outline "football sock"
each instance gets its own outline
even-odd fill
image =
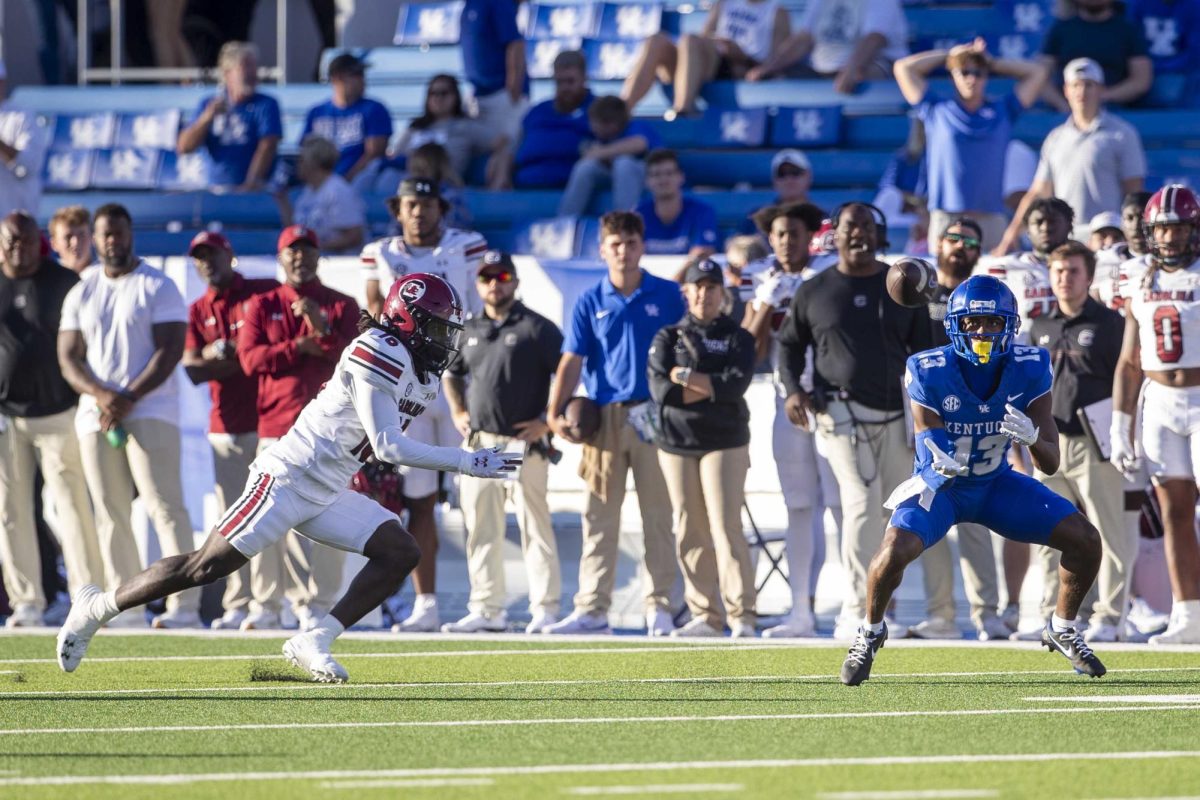
[[[1051,630],[1058,633],[1066,632],[1075,628],[1076,624],[1076,619],[1069,620],[1061,618],[1056,614],[1053,614],[1051,618]]]
[[[330,614],[326,614],[312,631],[313,636],[323,645],[328,648],[332,643],[345,629],[342,623],[335,618]]]
[[[865,617],[862,625],[863,629],[873,635],[877,635],[881,634],[884,628],[884,622],[872,623]]]
[[[108,622],[120,613],[116,600],[115,590],[103,593],[99,597],[99,607],[102,612],[100,618],[102,622]]]
[[[418,608],[422,608],[437,607],[437,599],[436,594],[429,593],[427,594],[416,594],[414,605],[414,611]]]
[[[1182,620],[1200,620],[1200,600],[1187,600],[1185,601],[1175,601],[1173,604],[1174,615]]]
[[[811,588],[809,581],[814,553],[813,508],[788,509],[788,522],[785,534],[785,542],[792,600],[791,618],[797,620],[807,619],[811,614],[810,600]]]

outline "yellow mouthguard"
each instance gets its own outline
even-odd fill
[[[989,339],[976,339],[972,338],[971,341],[972,350],[979,358],[981,364],[987,364],[990,359],[993,347],[993,341]]]

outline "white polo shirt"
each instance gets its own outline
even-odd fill
[[[81,331],[86,343],[88,365],[101,384],[113,390],[125,389],[146,367],[155,351],[153,325],[167,323],[187,323],[187,308],[175,283],[161,271],[140,260],[134,270],[118,278],[108,278],[102,265],[93,265],[83,272],[80,280],[66,296],[61,314],[60,331]],[[167,380],[136,402],[127,419],[155,419],[179,425],[179,396],[176,376],[172,374]],[[76,417],[76,431],[80,436],[100,431],[99,411],[93,397],[82,395]]]

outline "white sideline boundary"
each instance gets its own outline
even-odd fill
[[[818,721],[844,719],[920,718],[1113,713],[1128,713],[1200,710],[1200,705],[1165,704],[1160,705],[1097,707],[921,710],[862,712],[821,712],[786,714],[755,714],[688,716],[684,715],[637,717],[553,718],[451,720],[415,720],[348,722],[251,723],[223,725],[203,725],[0,729],[0,736],[111,734],[178,733],[288,730],[369,729],[548,726],[553,725],[606,725],[780,721]]]
[[[732,783],[708,783],[704,784],[674,784],[578,786],[560,789],[560,794],[579,796],[656,796],[666,794],[688,794],[704,792],[737,793],[745,789],[744,784]]]
[[[1200,750],[1187,751],[1166,751],[1078,752],[1013,754],[980,753],[927,756],[889,756],[789,759],[777,759],[589,764],[562,764],[372,770],[166,774],[52,776],[0,778],[0,787],[17,786],[55,786],[109,784],[124,785],[182,785],[204,782],[274,781],[456,777],[478,776],[491,777],[628,772],[672,772],[685,771],[778,768],[872,767],[955,764],[1004,763],[1039,763],[1069,761],[1118,761],[1160,759],[1192,759],[1200,757]]]
[[[0,699],[71,696],[93,696],[102,697],[126,695],[134,696],[166,693],[175,694],[192,694],[238,692],[252,693],[281,691],[290,692],[320,691],[337,692],[351,692],[355,690],[476,687],[537,687],[603,685],[738,683],[761,681],[834,682],[837,676],[831,673],[796,675],[706,676],[639,678],[520,680],[502,681],[443,681],[324,684],[318,683],[266,683],[260,685],[196,687],[163,687],[120,689],[22,691],[0,692]],[[1075,675],[1064,669],[1049,670],[1030,670],[955,672],[884,673],[872,675],[872,680],[884,681],[888,679],[1017,676],[1062,676],[1075,680]],[[1127,674],[1200,671],[1198,667],[1159,667],[1110,669],[1108,674],[1123,673]],[[1023,699],[1032,701],[1103,702],[1109,698],[1103,695]],[[1185,695],[1181,697],[1196,697],[1193,701],[1165,700],[1162,696],[1114,696],[1113,702],[1121,702],[1120,697],[1136,698],[1124,702],[1142,702],[1152,697],[1158,702],[1200,702],[1200,695]]]

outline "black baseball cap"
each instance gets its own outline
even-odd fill
[[[351,53],[342,53],[336,57],[329,63],[328,70],[328,74],[331,78],[337,75],[346,74],[364,74],[366,69],[369,65],[359,57]]]
[[[421,178],[409,178],[402,181],[399,186],[396,195],[398,197],[429,197],[441,199],[440,189],[438,185],[432,181]]]
[[[722,269],[714,260],[705,258],[689,266],[686,272],[684,282],[688,284],[695,284],[705,282],[715,283],[723,286],[725,281]]]
[[[509,271],[515,275],[516,269],[511,254],[498,250],[487,250],[483,256],[477,274],[482,274],[488,270],[496,268]]]

